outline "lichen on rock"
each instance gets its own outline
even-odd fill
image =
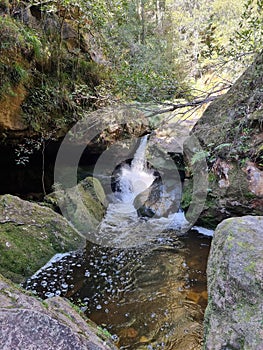
[[[90,350],[115,350],[116,348],[109,338],[106,337],[95,324],[88,319],[67,301],[61,297],[57,297],[42,301],[22,290],[0,275],[0,323],[6,325],[1,329],[0,336],[0,346],[2,350],[19,349],[68,350],[81,350],[85,349]]]
[[[205,350],[242,349],[259,350],[263,348],[263,335],[262,322],[263,308],[262,304],[263,292],[263,217],[259,216],[245,216],[225,220],[218,226],[215,232],[208,261],[207,276],[208,274],[208,305],[205,314]]]

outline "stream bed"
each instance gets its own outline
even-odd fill
[[[111,334],[113,340],[120,349],[139,350],[153,350],[157,349],[174,350],[197,350],[202,348],[203,322],[203,314],[207,303],[206,266],[211,237],[199,233],[197,228],[190,228],[189,223],[180,209],[164,216],[146,217],[139,217],[138,212],[134,205],[136,197],[150,188],[156,177],[153,169],[148,169],[145,158],[148,137],[143,137],[131,163],[122,165],[115,180],[117,190],[110,199],[106,214],[92,242],[88,238],[85,250],[57,255],[25,283],[24,287],[42,298],[64,296],[80,307],[83,312],[100,326],[102,330]],[[181,183],[177,182],[177,186],[173,186],[172,192],[180,191]],[[162,208],[165,200],[160,196]],[[179,202],[177,208],[181,207]]]

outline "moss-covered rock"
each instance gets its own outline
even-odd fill
[[[98,179],[92,177],[88,177],[83,180],[76,186],[65,191],[63,190],[59,190],[45,197],[47,202],[60,209],[63,214],[73,225],[77,230],[87,237],[94,232],[96,232],[99,225],[105,213],[106,198],[105,197],[104,191]]]
[[[70,225],[66,219],[49,208],[40,206],[40,205],[26,201],[14,196],[8,195],[4,195],[0,197],[0,272],[5,276],[17,282],[20,282],[31,275],[47,262],[53,255],[59,252],[65,252],[83,247],[85,243],[85,239]]]
[[[263,298],[263,216],[245,216],[225,220],[216,228],[208,261],[207,276],[208,274],[208,304],[205,315],[205,345],[204,349],[209,350],[238,349],[243,349],[258,350],[263,348],[262,316],[263,312],[262,302]]]
[[[226,186],[221,184],[222,178],[218,177],[211,171],[209,175],[209,187],[206,202],[201,215],[198,220],[198,224],[208,227],[215,228],[219,222],[230,217],[241,216],[245,214],[250,215],[261,215],[263,212],[263,197],[257,195],[250,186],[249,176],[246,173],[244,168],[243,170],[235,163],[227,163],[229,166],[229,172]],[[259,175],[258,179],[263,178],[263,172],[258,170]]]
[[[192,131],[198,138],[207,155],[210,170],[209,181],[209,191],[206,206],[199,220],[202,225],[208,221],[214,217],[213,224],[217,224],[224,218],[248,214],[257,215],[263,215],[263,196],[262,192],[263,174],[263,160],[262,156],[263,136],[263,112],[262,108],[263,98],[263,52],[257,56],[255,61],[234,84],[228,92],[209,105],[203,115]]]
[[[260,125],[263,119],[263,111],[262,109],[263,95],[262,87],[263,83],[263,51],[257,57],[255,61],[234,84],[227,93],[223,95],[208,106],[203,115],[197,124],[194,129],[194,133],[201,141],[203,145],[209,146],[210,150],[214,150],[217,146],[222,145],[215,152],[220,156],[230,156],[235,150],[241,155],[246,145],[249,146],[253,140],[253,136],[260,133]]]
[[[109,338],[105,336],[106,333],[89,320],[75,307],[64,299],[57,297],[44,301],[39,300],[22,290],[0,275],[0,323],[6,326],[1,329],[0,338],[0,346],[2,350],[19,349],[23,349],[64,350],[68,349],[81,350],[113,350],[117,348],[111,342]]]

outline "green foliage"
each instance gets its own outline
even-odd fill
[[[43,45],[36,31],[33,31],[33,30],[26,27],[23,27],[23,30],[21,31],[23,34],[24,39],[26,42],[29,49],[33,51],[33,55],[36,60],[41,60],[45,54],[43,49]]]
[[[115,91],[124,97],[142,102],[149,102],[155,100],[164,100],[174,98],[182,86],[182,81],[178,82],[179,78],[179,74],[172,70],[171,67],[167,67],[165,59],[159,51],[153,48],[147,49],[142,48],[140,55],[133,59],[133,62],[124,61],[122,65],[119,65],[113,73],[113,77],[115,80]],[[180,66],[178,71],[180,72]],[[161,63],[163,59],[163,64]]]
[[[0,61],[0,93],[0,98],[4,95],[8,94],[10,95],[14,95],[12,88],[14,86],[20,83],[21,82],[26,82],[27,78],[28,78],[28,74],[27,70],[25,70],[23,66],[16,62],[17,63],[5,63],[1,62],[1,58]]]
[[[39,58],[41,57],[41,49],[42,45],[40,40],[36,32],[26,27],[17,21],[12,18],[8,16],[3,16],[5,17],[0,17],[0,32],[1,38],[0,47],[0,51],[3,55],[8,49],[9,56],[12,53],[21,54],[22,57],[27,58],[31,58],[35,56]]]
[[[220,59],[227,48],[229,44],[229,39],[237,27],[242,11],[242,7],[243,1],[237,0],[212,0],[214,1],[203,0],[189,1],[182,1],[168,2],[171,17],[173,24],[173,30],[174,44],[181,59],[188,68],[188,74],[193,77],[193,81],[201,78],[204,74],[213,72]]]
[[[210,156],[210,152],[203,150],[201,150],[197,152],[192,156],[191,160],[191,164],[194,165],[199,162],[205,160]]]
[[[228,54],[237,58],[243,57],[244,54],[253,53],[253,54],[258,53],[262,50],[263,44],[263,0],[246,0],[243,13],[239,22],[238,29],[233,33],[235,34],[231,37],[230,44],[231,44],[229,53]]]
[[[19,30],[19,24],[9,16],[3,16],[5,17],[0,17],[0,30],[1,36],[0,49],[2,53],[3,51],[4,50],[15,50],[21,48],[24,42],[24,39]]]
[[[0,44],[0,98],[7,94],[14,95],[13,88],[21,83],[26,84],[29,80],[30,75],[29,72],[29,65],[33,60],[41,57],[41,52],[42,45],[36,33],[8,16],[0,17],[0,35],[1,39]]]
[[[225,149],[225,148],[229,149],[229,146],[230,148],[232,144],[230,143],[225,143],[221,144],[215,147],[214,149],[215,151]]]
[[[149,1],[116,1],[110,3],[97,1],[97,7],[92,1],[87,3],[91,11],[86,13],[92,13],[89,18],[90,23],[97,29],[97,38],[109,63],[111,78],[111,89],[120,97],[125,99],[143,101],[170,99],[175,97],[185,77],[183,66],[179,64],[178,57],[175,56],[172,43],[172,35],[169,34],[170,19],[168,10],[167,13],[164,8],[156,8],[155,2]]]
[[[34,152],[35,150],[39,150],[41,146],[41,142],[37,140],[30,139],[26,139],[25,138],[24,143],[20,144],[17,145],[15,150],[16,164],[19,165],[25,166],[29,161],[30,157]]]
[[[75,122],[72,103],[74,102],[70,100],[70,95],[66,89],[60,89],[54,82],[50,81],[49,83],[46,83],[41,86],[29,90],[30,94],[22,106],[24,120],[31,128],[39,133],[44,133],[56,132],[63,127],[65,127],[74,121]]]

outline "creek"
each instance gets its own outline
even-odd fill
[[[148,139],[144,136],[130,164],[122,164],[115,179],[115,192],[111,197],[105,217],[98,231],[98,243],[87,242],[86,250],[57,255],[25,283],[24,287],[43,298],[59,295],[66,297],[79,306],[87,316],[112,334],[112,338],[121,349],[158,349],[175,350],[202,349],[202,331],[203,313],[207,303],[206,280],[206,264],[210,245],[211,237],[200,233],[201,229],[197,227],[186,229],[188,224],[183,212],[179,210],[164,217],[140,218],[134,205],[135,198],[151,186],[156,176],[154,170],[147,167],[145,153]]]

